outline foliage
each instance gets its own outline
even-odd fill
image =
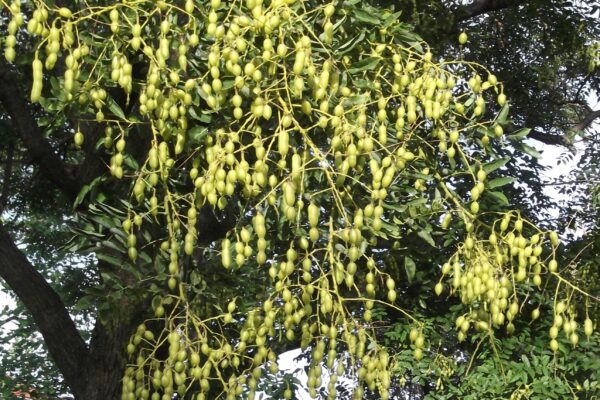
[[[204,398],[252,396],[272,380],[294,386],[289,377],[278,377],[277,354],[299,345],[309,356],[308,389],[311,396],[345,397],[338,379],[349,377],[355,382],[352,396],[385,398],[408,382],[427,388],[428,398],[532,396],[560,397],[574,390],[596,391],[598,377],[581,375],[596,368],[579,350],[562,356],[566,341],[578,346],[581,325],[591,341],[581,345],[593,349],[592,323],[583,300],[590,297],[556,261],[561,251],[557,234],[527,221],[519,211],[508,211],[511,201],[504,191],[515,179],[502,174],[511,152],[493,143],[509,125],[506,95],[497,77],[462,53],[459,60],[438,60],[409,26],[398,22],[400,14],[354,0],[335,5],[311,1],[233,2],[216,0],[200,5],[190,0],[183,3],[139,2],[58,8],[44,3],[7,5],[12,15],[4,45],[7,60],[16,60],[16,28],[26,24],[33,48],[18,62],[33,64],[31,100],[54,118],[40,121],[54,137],[72,128],[75,147],[87,145],[86,125],[100,124],[105,136],[94,147],[105,150],[112,178],[99,177],[82,190],[75,203],[89,207],[79,215],[70,249],[90,253],[111,266],[79,302],[79,309],[97,308],[99,319],[107,323],[119,313],[122,300],[136,298],[151,305],[153,316],[138,326],[127,347],[130,362],[123,379],[123,398],[170,398],[174,394]],[[514,147],[533,153],[521,140],[529,132],[523,129],[508,136]],[[523,311],[541,310],[544,318],[529,327],[523,320]],[[481,385],[482,379],[498,368],[508,371]],[[282,385],[272,396],[292,397]]]

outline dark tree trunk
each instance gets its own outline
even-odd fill
[[[4,228],[0,224],[0,275],[25,305],[33,317],[44,339],[52,358],[63,375],[76,400],[105,400],[120,399],[121,382],[126,362],[124,355],[126,345],[142,315],[142,303],[138,300],[123,299],[116,319],[104,324],[97,320],[89,345],[84,342],[60,297],[36,270],[14,243]]]
[[[90,354],[86,368],[87,376],[83,400],[93,400],[120,399],[121,383],[125,366],[124,350],[133,327],[131,323],[124,323],[109,332],[107,329],[99,324],[95,327],[90,346]]]
[[[80,367],[87,362],[88,352],[85,344],[61,299],[53,289],[28,261],[24,254],[20,251],[2,225],[0,225],[0,275],[28,309],[32,315],[47,345],[49,352],[64,376],[66,382],[76,397],[80,398],[84,392],[85,380],[84,376],[85,370]]]

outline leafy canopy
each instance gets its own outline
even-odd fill
[[[357,378],[354,396],[361,399],[366,389],[386,399],[401,359],[382,337],[386,331],[377,314],[394,311],[403,322],[414,359],[438,360],[435,349],[429,347],[419,315],[398,294],[399,262],[408,282],[434,280],[434,294],[459,299],[463,306],[455,322],[459,342],[482,336],[493,348],[497,333],[514,333],[516,320],[531,303],[533,288],[553,288],[534,295],[540,301],[555,294],[549,348],[557,352],[559,327],[573,346],[579,344],[578,320],[587,336],[592,335],[592,319],[577,315],[576,299],[588,295],[559,274],[555,253],[559,244],[556,232],[542,231],[505,207],[509,201],[500,189],[513,181],[497,174],[509,159],[497,157],[489,141],[502,138],[509,108],[501,85],[493,74],[469,60],[436,61],[425,43],[398,21],[398,14],[353,0],[341,4],[287,0],[212,1],[206,4],[157,1],[126,2],[94,6],[82,3],[74,10],[37,1],[25,26],[34,39],[31,99],[50,112],[65,113],[73,122],[75,146],[86,142],[85,125],[101,124],[106,135],[97,145],[107,152],[111,176],[131,187],[126,198],[97,197],[103,204],[91,205],[83,235],[102,237],[109,229],[111,240],[94,249],[99,257],[130,273],[151,296],[154,316],[138,327],[126,349],[131,359],[123,380],[123,399],[170,399],[174,393],[202,398],[254,396],[266,369],[277,372],[277,355],[289,341],[311,351],[307,388],[314,398],[322,384],[323,368],[329,369],[327,395],[335,399],[337,378],[348,374]],[[16,31],[25,21],[19,0],[7,5],[12,14],[4,54],[9,61],[16,59]],[[251,282],[250,287],[223,288],[218,299],[206,293],[214,276]],[[503,107],[498,116],[485,113],[489,101]],[[220,226],[204,226],[205,213],[215,214]],[[86,187],[76,202],[84,202],[100,179]],[[119,231],[113,229],[115,216],[121,219]],[[433,257],[428,254],[439,245],[442,250]],[[513,134],[514,141],[527,134]]]

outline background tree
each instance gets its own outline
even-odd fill
[[[159,264],[156,279],[150,279],[137,268],[140,262],[151,263],[160,252],[153,242],[137,251],[138,265],[129,265],[125,254],[132,247],[118,227],[133,214],[123,214],[123,209],[137,210],[135,205],[121,203],[115,199],[135,200],[127,196],[128,186],[102,177],[106,164],[118,167],[98,144],[118,145],[118,132],[104,130],[105,124],[92,123],[94,110],[67,102],[64,78],[45,80],[43,108],[32,107],[26,103],[32,51],[22,50],[23,72],[3,64],[1,101],[10,122],[6,134],[3,202],[7,208],[4,224],[14,235],[2,234],[2,275],[33,316],[66,383],[78,398],[113,398],[125,361],[119,356],[134,329],[148,314],[146,310],[150,302],[159,315],[160,306],[168,311],[174,305],[155,300],[164,294],[164,282],[168,277],[168,266]],[[409,44],[419,40],[401,25],[395,25],[398,18],[415,23],[417,29],[429,42],[441,44],[432,50],[440,56],[459,58],[455,41],[460,27],[468,27],[469,36],[481,43],[466,46],[463,57],[491,66],[502,81],[507,81],[512,105],[511,116],[516,126],[534,127],[529,136],[551,143],[568,143],[574,132],[590,126],[595,114],[586,109],[584,96],[597,85],[594,57],[587,49],[596,37],[592,4],[571,6],[557,2],[479,1],[467,6],[428,2],[394,5],[406,12],[379,18],[377,10],[345,4],[337,8],[350,14],[358,26],[350,55],[359,54],[369,30],[384,28]],[[515,322],[519,337],[498,336],[505,359],[490,351],[479,351],[478,336],[458,347],[448,345],[456,335],[451,324],[462,308],[432,295],[440,271],[434,267],[443,263],[467,228],[458,224],[448,233],[440,229],[423,203],[400,204],[401,209],[386,211],[401,216],[402,230],[385,225],[383,233],[402,240],[380,242],[381,250],[392,250],[384,260],[385,273],[394,278],[401,306],[418,319],[431,344],[436,342],[436,330],[447,348],[429,352],[436,358],[422,360],[423,371],[413,367],[411,350],[399,348],[396,373],[409,383],[402,389],[423,396],[442,384],[450,388],[445,396],[500,396],[520,391],[538,393],[543,390],[560,398],[570,386],[598,379],[585,371],[598,371],[576,351],[562,376],[553,378],[554,387],[546,381],[552,371],[543,369],[553,352],[544,349],[549,339],[526,327],[527,321]],[[197,241],[206,252],[193,252],[182,261],[181,281],[189,282],[193,295],[189,305],[206,316],[218,316],[222,312],[206,304],[227,307],[227,300],[246,290],[237,310],[244,311],[265,298],[263,284],[267,271],[252,269],[233,274],[222,272],[214,246],[207,245],[237,225],[244,211],[230,205],[215,215],[210,207],[199,208]],[[55,267],[54,260],[65,255],[49,246],[34,246],[40,242],[61,245],[67,241],[55,232],[67,232],[63,221],[71,212],[65,200],[86,211],[77,224],[77,239],[71,248],[96,253],[99,259],[91,274],[73,268],[73,272]],[[521,211],[534,218],[536,201],[542,200],[535,161],[527,164],[511,161],[508,168],[530,184],[530,191],[503,186],[507,198],[502,193],[481,199],[486,210],[501,210],[503,202],[529,205]],[[513,349],[516,343],[530,343],[541,370],[528,378],[517,372],[514,385],[507,385],[504,379],[481,389],[478,378],[502,359],[511,371],[529,371]],[[122,90],[116,85],[108,87],[103,110],[111,119],[119,120],[139,113],[139,104],[128,101]],[[63,305],[73,306],[85,288],[92,288],[79,304],[97,315],[89,345],[84,342]],[[393,326],[384,333],[392,349],[400,340],[405,344],[411,328],[403,316],[375,307],[372,312],[374,320]],[[213,115],[197,113],[186,145],[202,145],[208,134],[205,124],[216,124]],[[143,161],[148,147],[128,145],[124,165],[134,172]],[[60,277],[61,287],[50,288],[31,264]],[[144,81],[149,67],[142,62],[131,64],[133,83]],[[161,230],[145,219],[137,241],[148,235],[154,239]],[[90,24],[110,37],[109,24],[113,17],[106,10],[106,17]],[[82,151],[75,151],[70,141],[75,131],[86,133]],[[429,242],[450,247],[433,258],[428,250],[419,251]],[[355,72],[371,71],[378,63],[365,57]],[[188,59],[195,70],[208,56],[201,51]],[[463,142],[465,154],[481,157],[474,142]],[[496,51],[485,50],[484,40],[501,44],[510,40],[511,48],[496,46]],[[464,195],[471,187],[460,179],[453,182],[459,195]],[[64,53],[57,64],[57,76],[65,77],[66,58]],[[134,128],[138,143],[147,143],[148,131]],[[18,46],[21,50],[36,44],[24,35]],[[207,96],[193,105],[202,110],[211,105]],[[28,193],[20,182],[30,182],[40,193]],[[515,143],[516,150],[536,153],[524,143]],[[502,155],[518,154],[510,147],[496,150]],[[30,261],[24,258],[14,241],[25,247]],[[531,388],[523,386],[535,378],[540,386]],[[475,352],[473,364],[460,361]],[[479,368],[466,379],[460,379],[474,366]],[[108,72],[110,58],[107,54],[102,65]],[[284,230],[279,238],[283,243],[290,233]],[[533,192],[534,202],[521,201]],[[65,265],[82,264],[79,257]],[[591,350],[594,345],[585,343],[582,350]],[[496,34],[491,37],[489,27],[494,25]],[[481,132],[468,139],[483,139]],[[23,224],[40,229],[23,230]],[[522,304],[527,311],[533,306],[528,302]],[[497,180],[496,184],[508,184],[510,180]],[[294,341],[276,350],[299,344]],[[589,382],[585,393],[594,393]],[[100,45],[91,37],[90,47]],[[354,311],[360,314],[366,311],[360,306]],[[79,10],[78,5],[67,5],[72,10]],[[33,224],[41,215],[43,224]],[[437,366],[432,378],[430,365]],[[552,318],[541,329],[546,332]],[[159,329],[150,322],[149,331]],[[73,285],[62,279],[71,276]],[[83,319],[83,331],[90,323]],[[190,185],[182,179],[183,190]],[[520,77],[511,85],[510,77]],[[156,32],[143,32],[151,38]],[[58,280],[47,275],[48,282]],[[551,310],[551,303],[541,309]]]

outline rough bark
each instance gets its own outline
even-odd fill
[[[108,326],[98,321],[93,331],[89,349],[89,355],[86,368],[87,372],[85,390],[82,399],[99,400],[120,398],[120,381],[123,375],[125,364],[124,350],[131,334],[139,321],[142,310],[139,303],[124,299],[121,305],[120,313],[121,318]]]
[[[14,243],[6,230],[0,224],[0,275],[24,304],[32,315],[44,339],[50,353],[56,364],[63,374],[66,382],[78,399],[84,399],[85,387],[85,367],[88,356],[88,351],[85,343],[78,331],[65,306],[58,295],[40,274],[36,270]]]

